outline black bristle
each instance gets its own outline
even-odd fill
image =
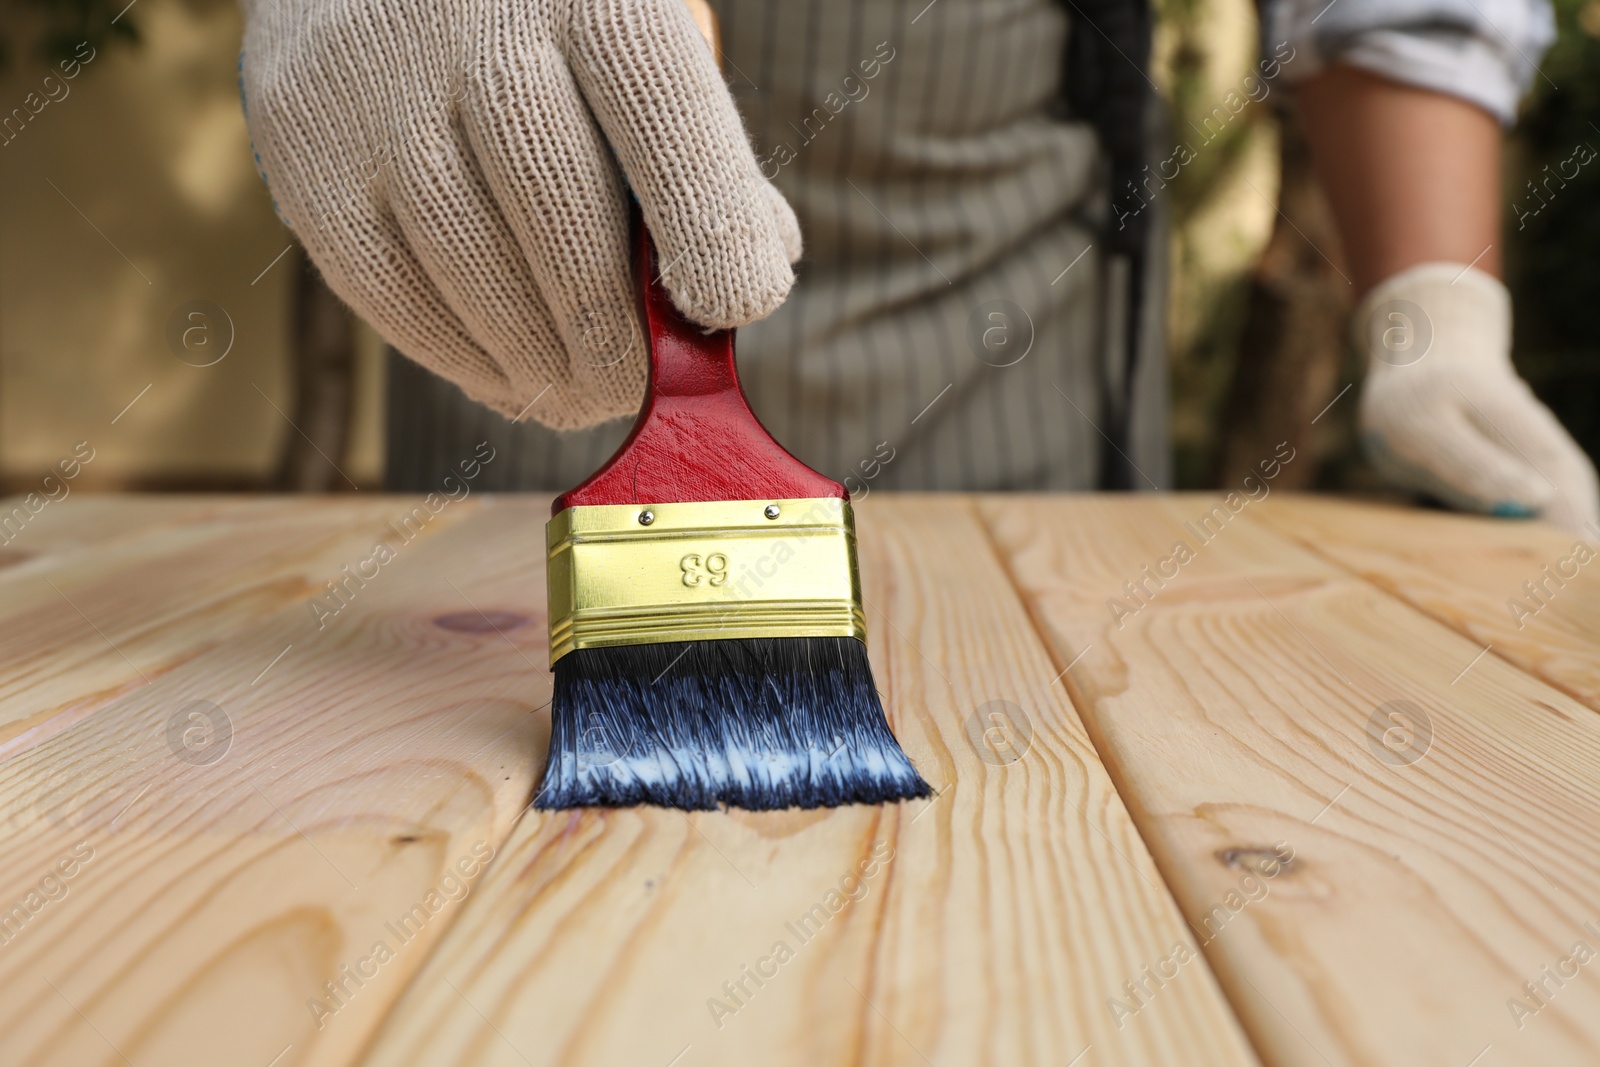
[[[931,790],[906,757],[888,727],[872,678],[864,643],[848,636],[798,638],[730,639],[582,649],[567,654],[555,663],[550,758],[534,804],[543,810],[644,804],[704,811],[726,805],[751,810],[830,807],[856,803],[871,804],[930,796]]]

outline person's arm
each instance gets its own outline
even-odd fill
[[[1425,262],[1466,263],[1495,278],[1501,277],[1500,176],[1502,131],[1496,118],[1482,108],[1456,96],[1405,85],[1351,66],[1335,64],[1299,85],[1296,93],[1318,175],[1333,209],[1358,299],[1384,280]]]
[[[662,280],[680,311],[703,326],[732,328],[765,316],[782,303],[792,284],[801,238],[793,211],[761,172],[733,100],[683,0],[520,0],[516,3],[439,3],[428,0],[240,0],[246,19],[239,83],[258,164],[278,209],[332,289],[402,352],[501,413],[569,430],[635,412],[645,388],[646,362],[632,277],[628,197],[636,197],[658,248]]]
[[[1283,65],[1296,90],[1317,171],[1330,199],[1360,304],[1353,322],[1358,344],[1369,357],[1359,416],[1362,447],[1376,468],[1391,481],[1464,509],[1507,515],[1537,515],[1600,541],[1600,492],[1592,463],[1511,365],[1511,301],[1501,276],[1501,132],[1533,74],[1533,62],[1554,35],[1544,0],[1428,0],[1428,15],[1380,0],[1347,0],[1331,8],[1318,0],[1270,0],[1266,32],[1293,42],[1295,60]]]

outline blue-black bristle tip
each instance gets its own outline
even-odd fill
[[[550,757],[534,805],[544,810],[643,804],[706,811],[724,806],[755,810],[872,804],[931,796],[931,789],[912,766],[889,729],[872,678],[865,645],[855,638],[734,639],[586,649],[568,653],[555,664]]]

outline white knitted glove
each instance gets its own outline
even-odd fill
[[[1600,520],[1600,498],[1594,465],[1514,370],[1510,358],[1512,301],[1504,285],[1489,275],[1458,263],[1427,263],[1403,271],[1380,284],[1364,299],[1355,319],[1358,341],[1371,357],[1359,415],[1363,445],[1374,466],[1393,483],[1428,493],[1457,508],[1506,515],[1537,515],[1573,531],[1596,537],[1600,530],[1583,527]]]
[[[335,291],[403,352],[459,385],[470,396],[512,417],[522,412],[555,428],[575,428],[638,410],[647,371],[631,273],[625,174],[657,245],[663,279],[680,311],[705,326],[732,327],[761,318],[779,306],[791,287],[801,239],[792,209],[762,176],[715,61],[681,0],[243,0],[246,21],[240,84],[258,161],[281,213]]]

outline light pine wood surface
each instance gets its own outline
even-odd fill
[[[1075,703],[1183,912],[1204,932],[1205,950],[1263,1059],[1271,1063],[1435,1065],[1600,1063],[1600,975],[1570,959],[1600,947],[1600,715],[1387,592],[1278,533],[1294,524],[1283,511],[1270,528],[1248,509],[1211,514],[1212,497],[1134,498],[986,499],[979,505],[1038,624],[1063,664],[1081,655],[1067,675]],[[1292,860],[1236,909],[1227,903],[1248,858],[1281,846],[1292,850]],[[1123,583],[1143,579],[1151,595],[1131,598]],[[1525,525],[1513,529],[1543,545],[1547,531]],[[1329,505],[1322,520],[1337,528],[1340,508]],[[1529,996],[1522,983],[1543,981],[1546,991]]]
[[[365,555],[386,523],[405,511],[398,499],[340,503],[307,499],[221,503],[203,498],[156,501],[128,497],[125,517],[115,499],[71,498],[46,508],[8,544],[10,566],[0,567],[0,733],[0,759],[65,728],[117,696],[148,685],[174,666],[291,606],[300,606],[344,565]]]
[[[1212,497],[870,497],[857,511],[874,674],[898,738],[939,794],[925,803],[816,812],[529,811],[549,732],[541,498],[473,496],[447,506],[412,540],[395,533],[417,500],[364,494],[335,498],[108,498],[78,494],[43,511],[0,556],[0,1065],[786,1065],[1591,1064],[1600,1061],[1600,733],[1594,670],[1600,639],[1587,565],[1520,627],[1503,601],[1571,551],[1571,539],[1539,526],[1274,497],[1197,527]],[[373,577],[327,594],[382,541],[394,551]]]
[[[542,612],[515,619],[503,604],[535,604],[543,593],[529,545],[541,543],[529,510],[468,499],[441,512],[324,625],[306,605],[319,581],[368,556],[387,519],[404,516],[414,501],[378,500],[324,505],[321,538],[302,537],[292,595],[257,623],[216,634],[211,617],[167,600],[141,554],[124,576],[133,598],[196,629],[184,638],[191,654],[5,762],[0,803],[10,814],[0,901],[25,904],[61,863],[88,856],[0,945],[0,1062],[8,1064],[345,1064],[353,1062],[394,999],[460,910],[454,864],[499,846],[529,793],[549,677],[540,669]],[[250,536],[263,517],[246,511],[230,536],[185,544],[190,565],[204,572],[257,551],[273,561],[282,538]],[[233,736],[221,759],[194,761],[180,737],[205,725],[180,721],[176,746],[170,723],[196,700],[221,707]],[[214,590],[192,581],[176,587],[197,604]],[[349,995],[335,1002],[323,992],[328,980],[344,981]],[[421,903],[425,910],[397,936],[388,930]],[[99,581],[104,556],[94,553],[80,564]],[[385,938],[394,958],[373,962],[371,949]],[[345,967],[372,973],[359,985],[344,976]],[[121,632],[100,624],[113,643]]]
[[[801,813],[708,815],[650,810],[527,815],[430,965],[397,1007],[369,1060],[376,1065],[667,1063],[682,1052],[681,1064],[957,1064],[1176,1063],[1196,1054],[1217,1065],[1255,1061],[1065,695],[1051,682],[1056,672],[972,512],[945,499],[904,499],[886,508],[868,500],[859,518],[874,671],[897,735],[940,796],[903,806]],[[975,709],[1002,699],[1025,709],[1034,732],[1021,761],[987,764],[967,738],[966,720]],[[1122,984],[1172,954],[1175,946],[1195,954],[1190,973],[1164,991],[1161,1020],[1117,1019],[1105,1003]],[[888,857],[852,903],[838,898],[841,880],[873,856]],[[776,976],[731,996],[722,988],[765,957]],[[798,921],[833,892],[838,908],[816,934]]]
[[[1397,596],[1484,647],[1600,711],[1600,589],[1600,553],[1564,531],[1526,522],[1491,522],[1440,512],[1418,514],[1391,507],[1341,505],[1309,497],[1267,501],[1262,516],[1283,534]],[[1589,539],[1600,543],[1600,530]]]

